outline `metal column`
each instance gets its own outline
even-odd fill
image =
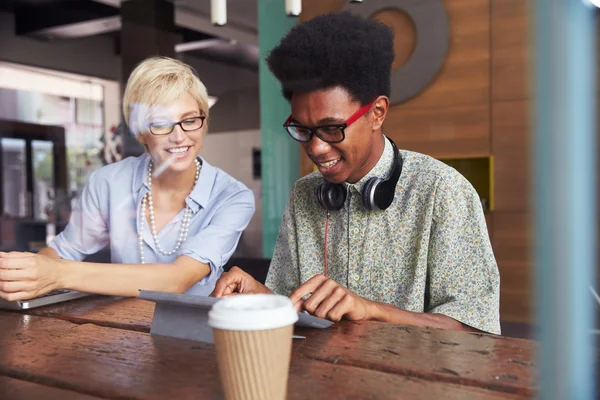
[[[593,334],[595,301],[588,287],[593,286],[596,264],[596,114],[596,58],[594,9],[583,4],[582,0],[535,0],[533,11],[535,34],[535,57],[532,78],[535,85],[534,184],[536,284],[540,347],[538,360],[541,376],[539,397],[543,399],[594,399],[594,361],[596,354]]]

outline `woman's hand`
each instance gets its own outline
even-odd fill
[[[12,252],[8,253],[0,252],[0,298],[10,301],[29,299],[40,296],[56,289],[61,288],[64,271],[64,264],[63,260],[39,254],[30,253]]]

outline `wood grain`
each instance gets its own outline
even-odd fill
[[[531,395],[535,384],[532,377],[532,366],[534,343],[530,341],[505,339],[490,335],[473,336],[465,333],[373,322],[357,323],[344,321],[327,330],[301,330],[309,339],[305,342],[295,342],[294,353],[299,356],[318,359],[323,361],[424,378],[431,377],[436,380],[526,395]],[[79,324],[89,322],[103,326],[116,327],[123,329],[145,327],[147,333],[150,328],[154,303],[136,299],[107,299],[84,299],[85,307],[78,306],[75,302],[69,307],[46,308],[45,312],[36,314],[72,321]],[[495,376],[515,375],[519,378],[505,381]],[[527,365],[522,365],[511,360],[521,361]]]
[[[45,400],[91,400],[100,398],[76,392],[55,388],[32,382],[12,378],[5,376],[0,376],[0,398],[4,400],[42,399]]]
[[[492,13],[491,23],[492,37],[492,79],[491,84],[493,100],[499,100],[530,99],[531,93],[530,72],[533,48],[530,23],[533,19],[529,12],[533,3],[529,0],[504,0],[500,1],[491,1]]]
[[[530,281],[525,281],[528,283],[519,285],[514,288],[510,285],[505,285],[501,290],[500,312],[504,321],[511,322],[524,323],[529,325],[533,328],[536,324],[533,299],[534,293],[533,288],[529,287]],[[527,285],[527,290],[522,287]],[[501,276],[506,275],[501,272]]]
[[[90,323],[98,325],[141,332],[150,332],[151,324],[156,303],[135,298],[124,298],[108,296],[94,296],[23,311],[24,314],[57,318],[80,324]]]
[[[4,355],[0,361],[0,374],[31,380],[51,386],[109,398],[157,399],[174,398],[196,398],[209,399],[222,397],[213,345],[190,341],[156,336],[142,333],[87,324],[79,325],[57,319],[0,312],[0,353]],[[288,394],[289,399],[340,398],[424,399],[429,398],[523,398],[518,395],[498,393],[489,390],[415,378],[338,364],[317,361],[295,355],[291,361]]]
[[[530,248],[532,245],[532,233],[530,230],[530,224],[531,214],[524,212],[498,212],[494,212],[494,251],[497,259],[505,261],[515,262],[530,261]]]
[[[492,108],[492,151],[494,158],[495,211],[513,211],[524,212],[530,207],[531,163],[531,138],[532,133],[530,120],[531,102],[524,100],[494,102]]]
[[[475,106],[448,106],[441,108],[431,108],[411,109],[400,106],[390,108],[384,126],[384,133],[394,140],[399,148],[410,150],[430,155],[437,158],[456,158],[485,157],[490,155],[489,120],[489,108],[487,104]]]
[[[501,277],[501,320],[532,323],[533,265],[531,261],[532,237],[530,230],[530,214],[526,212],[506,212],[494,211],[493,238],[493,246]]]
[[[348,365],[386,372],[417,377],[475,387],[530,396],[534,394],[536,385],[534,359],[535,343],[531,341],[484,334],[473,334],[435,329],[374,322],[343,322],[325,331],[309,330],[303,333],[307,338],[305,342],[296,344],[294,351],[308,357],[340,365]]]

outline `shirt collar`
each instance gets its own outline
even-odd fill
[[[189,197],[196,204],[196,208],[188,202],[188,204],[195,213],[198,209],[198,205],[204,208],[208,206],[210,197],[213,189],[215,180],[216,178],[217,170],[202,158],[198,157],[202,164],[200,174],[197,182]]]
[[[198,211],[199,207],[207,208],[213,187],[216,174],[216,169],[203,159],[198,157],[202,164],[198,181],[190,194],[186,199],[186,204],[191,208],[194,213]],[[134,175],[133,184],[133,189],[134,193],[140,192],[138,195],[140,201],[143,195],[150,190],[148,182],[148,172],[149,164],[151,159],[148,153],[144,153],[140,158],[140,162]]]
[[[391,144],[388,139],[384,137],[384,150],[379,160],[373,168],[362,178],[357,182],[353,184],[348,183],[347,185],[349,189],[362,193],[362,189],[368,180],[374,177],[385,179],[388,177],[393,167],[394,156],[394,152]]]
[[[145,191],[149,191],[148,178],[148,172],[150,157],[148,153],[143,153],[139,158],[139,162],[133,178],[133,183],[132,188],[134,193],[140,191],[145,186]]]

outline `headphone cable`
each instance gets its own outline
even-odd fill
[[[328,233],[329,227],[329,211],[327,211],[326,220],[325,232],[324,251],[324,275],[327,279],[328,277],[328,270],[327,249]]]

